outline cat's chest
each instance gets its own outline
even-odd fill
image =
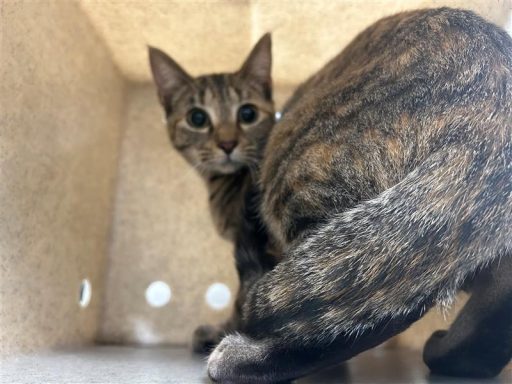
[[[207,184],[209,196],[209,205],[212,218],[217,231],[221,236],[231,241],[234,241],[237,230],[240,226],[242,218],[242,212],[244,205],[244,198],[249,182],[246,175],[226,175],[221,177],[211,178]]]
[[[224,238],[231,241],[235,240],[237,228],[239,228],[241,224],[241,216],[239,206],[241,206],[241,202],[236,198],[228,203],[217,202],[213,204],[210,204],[210,212],[215,227],[218,233]]]

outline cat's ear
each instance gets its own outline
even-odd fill
[[[254,80],[260,83],[268,93],[269,99],[271,96],[272,83],[271,74],[272,59],[271,46],[271,33],[267,33],[262,36],[252,50],[239,71],[239,73],[242,77]]]
[[[158,93],[161,103],[165,106],[165,100],[179,88],[193,81],[190,75],[187,74],[185,70],[180,67],[172,58],[162,51],[154,47],[148,46],[149,54],[149,61],[154,81],[157,87]]]

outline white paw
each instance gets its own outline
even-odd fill
[[[243,369],[252,365],[256,365],[264,359],[265,355],[263,345],[240,335],[227,335],[220,343],[209,356],[207,366],[208,375],[212,381],[223,383],[237,383],[241,381],[246,381],[248,377],[252,377],[252,372],[248,372]]]
[[[212,381],[216,382],[220,381],[221,375],[221,371],[222,357],[223,353],[221,348],[222,342],[213,350],[208,359],[207,365],[207,369],[208,375]]]

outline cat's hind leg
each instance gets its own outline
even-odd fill
[[[421,316],[424,310],[417,310],[407,315],[391,319],[384,319],[373,328],[352,336],[342,335],[333,339],[318,340],[314,341],[308,340],[308,334],[315,330],[315,321],[311,319],[313,327],[302,331],[302,340],[297,339],[293,340],[285,335],[274,335],[256,339],[240,334],[234,334],[226,336],[208,358],[208,374],[214,382],[244,384],[266,384],[287,383],[292,379],[298,378],[337,364],[367,349],[379,344],[390,337],[402,331]]]
[[[474,281],[471,297],[448,331],[436,331],[426,343],[423,356],[425,362],[434,374],[470,377],[492,377],[497,375],[512,358],[512,259],[508,256],[496,261]]]

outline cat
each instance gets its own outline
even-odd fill
[[[261,156],[270,131],[274,125],[275,117],[272,95],[271,64],[271,34],[265,34],[257,43],[240,69],[234,73],[212,74],[193,78],[163,51],[149,46],[149,61],[160,102],[164,110],[170,139],[173,146],[200,173],[208,188],[210,210],[216,228],[220,235],[235,243],[235,255],[237,271],[240,279],[240,287],[232,316],[226,323],[217,326],[207,325],[197,328],[192,339],[192,350],[201,353],[210,352],[211,348],[218,343],[225,333],[237,329],[238,317],[243,300],[244,286],[253,277],[274,267],[277,252],[272,250],[256,210],[258,195],[255,184]],[[244,253],[247,244],[252,244],[249,249],[258,249],[256,253]]]
[[[512,358],[512,40],[505,31],[469,11],[443,8],[407,12],[384,18],[360,33],[342,52],[298,88],[285,107],[282,118],[272,130],[262,158],[260,211],[267,230],[283,250],[282,262],[252,281],[243,304],[238,333],[225,336],[208,358],[208,376],[218,383],[262,383],[285,382],[347,359],[403,331],[437,303],[447,307],[462,286],[471,290],[471,297],[448,331],[436,331],[425,345],[423,359],[433,373],[458,376],[495,377]]]

